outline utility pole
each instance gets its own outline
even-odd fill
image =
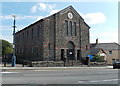
[[[13,28],[13,50],[12,63],[12,67],[15,67],[16,66],[16,62],[15,49],[15,30],[16,26],[15,25],[15,21],[16,15],[12,15],[13,19],[14,17]]]

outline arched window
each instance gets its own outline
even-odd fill
[[[51,46],[49,42],[48,45],[48,49],[51,50]]]
[[[69,21],[65,20],[65,25],[66,35],[68,35],[68,22]]]
[[[75,47],[74,43],[71,41],[70,40],[67,44],[67,48],[70,49],[74,49]]]
[[[29,37],[29,33],[27,29],[27,41]]]
[[[40,26],[38,24],[38,30],[37,35],[39,38],[39,32]]]
[[[72,22],[71,21],[69,22],[70,26],[70,35],[72,35]]]
[[[86,44],[86,50],[88,50],[88,46]]]
[[[22,35],[23,37],[22,38],[24,42],[24,31]]]
[[[74,32],[73,30],[75,37],[77,35],[76,26],[76,22],[74,22],[73,24]]]
[[[34,36],[34,31],[32,27],[32,39]]]

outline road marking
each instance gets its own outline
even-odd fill
[[[88,81],[94,83],[98,82],[100,81]]]
[[[4,71],[6,72],[0,72],[0,73],[4,74],[5,73],[20,73],[18,72],[10,72]]]
[[[106,80],[100,80],[88,81],[83,80],[85,81],[82,80],[77,82],[80,83],[84,83],[89,82],[93,83],[100,82],[107,82],[116,81],[120,80],[120,79],[110,79]]]

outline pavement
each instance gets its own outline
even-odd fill
[[[28,70],[42,70],[40,71],[44,70],[42,71],[51,70],[56,70],[54,71],[59,70],[73,70],[86,69],[113,69],[113,66],[109,66],[97,67],[91,67],[85,66],[82,66],[78,67],[0,67],[0,70],[5,71],[16,71],[21,70],[19,71]]]
[[[0,70],[5,71],[18,71],[31,70],[39,70],[44,71],[49,70],[47,71],[52,70],[50,71],[54,70],[52,71],[56,70],[54,71],[59,70],[57,71],[62,70],[69,70],[73,69],[71,70],[85,69],[113,69],[113,66],[98,66],[94,67],[92,66],[88,67],[87,65],[76,66],[68,67],[22,67],[22,65],[20,64],[16,64],[16,66],[15,67],[11,67],[11,64],[7,64],[5,68],[3,64],[0,64]]]

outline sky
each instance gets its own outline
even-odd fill
[[[0,4],[0,8],[1,6],[2,10],[0,10],[0,20],[2,20],[2,24],[0,26],[0,30],[1,34],[0,35],[1,39],[4,39],[12,43],[13,37],[12,35],[13,31],[13,19],[12,15],[16,15],[16,32],[39,20],[42,18],[46,17],[55,13],[71,5],[72,5],[75,10],[80,14],[87,24],[91,27],[90,30],[90,43],[95,43],[98,37],[99,43],[108,43],[114,42],[118,43],[118,2],[81,2],[39,2],[22,2],[18,1],[20,2],[3,2]]]

